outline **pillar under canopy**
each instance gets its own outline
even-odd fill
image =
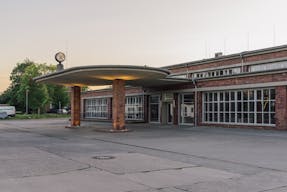
[[[113,107],[112,111],[113,127],[113,131],[124,131],[126,130],[125,125],[125,80],[120,79],[116,79],[114,80],[113,81],[113,101],[112,105]]]
[[[81,106],[81,88],[78,86],[73,86],[71,89],[71,126],[80,126],[80,120],[81,114],[80,116]]]

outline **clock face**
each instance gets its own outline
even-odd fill
[[[60,63],[64,61],[65,59],[65,54],[61,52],[58,52],[55,56],[56,61],[58,61]]]

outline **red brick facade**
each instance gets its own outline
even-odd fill
[[[285,86],[279,86],[277,87],[276,88],[276,116],[275,114],[276,120],[276,128],[279,129],[283,130],[287,130],[287,87]]]
[[[253,65],[254,62],[268,63],[272,59],[281,59],[287,62],[287,46],[283,46],[281,47],[240,53],[228,56],[224,56],[217,58],[209,59],[176,65],[165,67],[163,68],[170,70],[172,74],[182,72],[191,72],[195,70],[201,70],[231,65],[242,64],[241,73],[222,77],[218,76],[216,77],[204,78],[184,83],[180,83],[176,85],[147,87],[143,90],[142,88],[126,87],[126,95],[144,95],[144,121],[148,123],[150,114],[149,103],[149,96],[155,94],[160,94],[167,92],[173,92],[174,96],[173,107],[173,124],[177,125],[180,124],[181,113],[180,110],[181,101],[179,99],[182,93],[192,93],[197,92],[195,110],[196,114],[195,115],[196,125],[203,126],[237,127],[246,128],[272,129],[287,130],[287,69],[280,69],[272,71],[254,72],[248,72],[249,65]],[[203,112],[202,99],[204,91],[208,91],[208,89],[219,90],[224,89],[228,86],[230,90],[235,89],[248,89],[251,84],[254,89],[264,86],[268,88],[275,88],[276,93],[275,104],[276,113],[275,115],[276,125],[274,126],[265,125],[263,126],[259,125],[222,124],[204,123],[202,118]],[[82,94],[83,99],[93,97],[99,97],[103,96],[112,98],[112,93],[110,89],[95,91],[89,91]],[[109,99],[110,104],[111,103],[116,101]],[[197,89],[195,89],[195,84],[196,82]],[[159,119],[162,120],[162,114]]]

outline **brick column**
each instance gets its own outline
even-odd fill
[[[196,114],[197,118],[197,124],[198,126],[202,125],[202,106],[203,108],[202,103],[202,94],[203,96],[202,92],[197,92],[197,101],[194,102],[197,102],[197,107],[195,116]]]
[[[79,86],[75,86],[71,88],[71,126],[80,126],[80,120],[81,104],[81,88]]]
[[[276,118],[276,129],[285,130],[287,130],[287,87],[285,86],[279,86],[277,87],[276,88],[275,108],[276,112],[275,116]]]
[[[113,125],[113,131],[124,131],[126,130],[125,125],[125,81],[120,79],[116,79],[114,80],[113,81],[113,101],[112,105],[113,107],[112,111]]]

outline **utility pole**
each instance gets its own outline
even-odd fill
[[[28,101],[29,93],[29,89],[26,89],[26,114],[28,114],[28,103],[29,105]]]

